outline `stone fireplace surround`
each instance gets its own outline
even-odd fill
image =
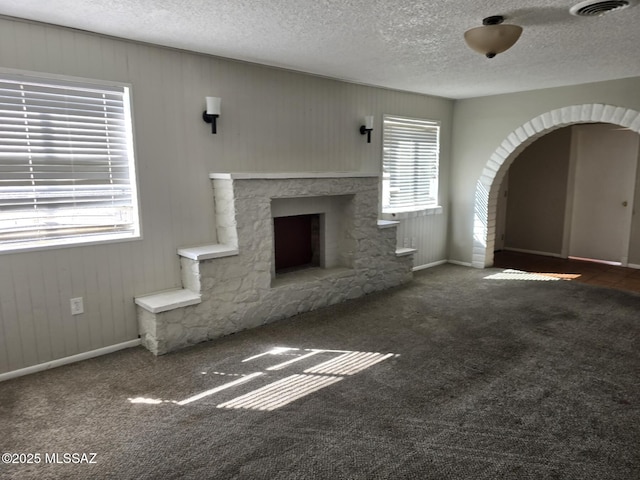
[[[396,249],[396,222],[378,221],[378,195],[379,179],[377,175],[355,173],[229,174],[210,174],[213,185],[218,244],[179,249],[183,288],[136,297],[139,331],[143,345],[153,353],[159,355],[197,343],[402,284],[412,279],[412,249]],[[325,217],[322,268],[313,268],[275,276],[273,236],[273,218],[279,216],[318,213]]]

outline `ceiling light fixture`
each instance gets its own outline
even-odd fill
[[[504,16],[491,16],[483,19],[483,26],[474,28],[469,30],[464,33],[464,37],[467,44],[470,48],[484,55],[488,58],[492,58],[512,47],[519,38],[523,30],[521,26],[507,24],[503,24]]]

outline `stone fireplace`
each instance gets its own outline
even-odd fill
[[[156,354],[162,354],[179,348],[350,299],[400,284],[413,278],[411,249],[396,250],[396,222],[378,221],[378,176],[357,173],[285,174],[212,174],[218,243],[179,249],[183,288],[137,297],[139,329],[143,345]],[[288,259],[280,266],[282,255],[277,249],[276,223],[284,225],[286,242],[287,228],[305,245],[293,260]]]

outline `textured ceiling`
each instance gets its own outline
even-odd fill
[[[570,15],[569,8],[580,1],[553,0],[459,1],[376,0],[0,0],[0,14],[66,26],[114,36],[312,73],[349,81],[452,98],[464,98],[630,77],[640,76],[640,5],[598,17],[587,18]],[[499,14],[524,28],[521,38],[513,48],[493,59],[488,59],[470,50],[463,41],[463,31],[481,24],[482,18]]]

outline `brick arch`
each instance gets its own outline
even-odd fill
[[[474,213],[472,266],[482,268],[493,264],[498,197],[498,191],[505,174],[517,156],[529,145],[538,138],[552,131],[572,124],[601,122],[620,125],[640,134],[640,112],[623,107],[600,104],[585,104],[562,107],[542,114],[530,120],[509,134],[489,158],[476,185]]]

